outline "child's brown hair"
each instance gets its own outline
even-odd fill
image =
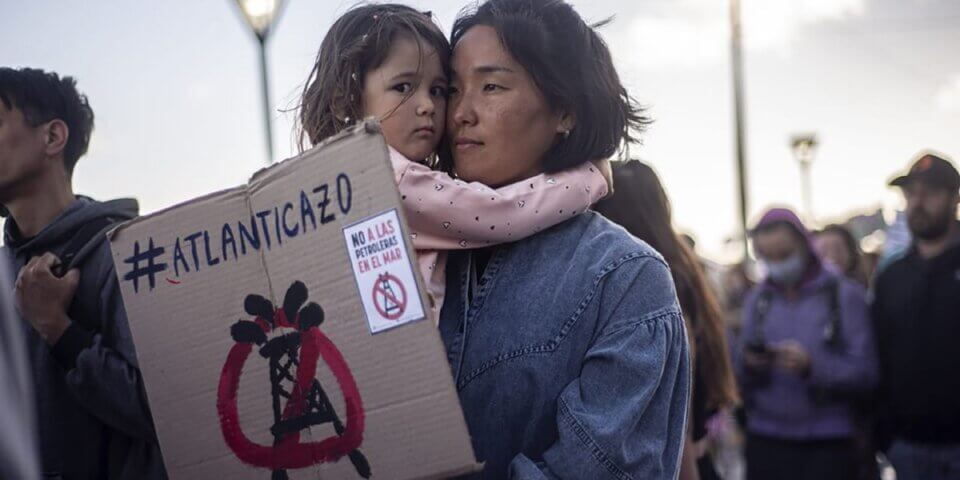
[[[411,35],[422,50],[424,42],[436,51],[443,67],[447,72],[451,50],[449,42],[433,20],[430,12],[421,12],[405,5],[391,4],[367,4],[352,8],[333,24],[322,42],[313,68],[304,87],[300,102],[300,115],[299,143],[301,149],[307,148],[340,131],[362,116],[362,92],[366,73],[381,66],[386,59],[392,42],[397,35]]]

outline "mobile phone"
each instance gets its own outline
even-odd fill
[[[753,354],[760,355],[766,355],[771,353],[767,347],[765,343],[759,342],[752,342],[746,345],[746,350]]]

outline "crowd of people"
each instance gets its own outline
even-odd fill
[[[902,189],[913,243],[875,272],[870,272],[851,232],[836,224],[815,232],[788,209],[769,209],[748,234],[764,277],[755,283],[745,266],[731,267],[717,291],[691,244],[675,231],[667,192],[652,168],[638,160],[607,161],[636,139],[649,120],[621,83],[605,42],[568,4],[559,0],[488,0],[458,16],[448,40],[428,13],[395,4],[360,5],[337,19],[324,39],[301,97],[298,129],[304,150],[366,117],[379,119],[405,208],[416,198],[428,201],[404,210],[478,461],[485,464],[477,479],[724,478],[711,439],[718,418],[735,411],[744,431],[747,479],[877,479],[877,452],[885,452],[901,480],[960,478],[960,359],[951,346],[960,330],[960,174],[944,156],[926,153],[890,185]],[[98,201],[74,193],[71,175],[93,132],[94,112],[71,77],[29,68],[0,68],[0,189],[7,268],[0,270],[0,423],[0,475],[4,478],[167,478],[105,232],[138,214],[135,200]]]
[[[907,172],[889,184],[902,190],[912,243],[905,251],[884,253],[890,260],[871,273],[851,232],[840,225],[831,225],[813,233],[790,210],[772,209],[766,213],[751,232],[755,254],[767,274],[743,296],[738,329],[732,336],[732,353],[743,402],[747,478],[821,479],[828,478],[871,479],[879,474],[877,454],[883,452],[900,479],[960,479],[960,428],[960,384],[950,372],[960,366],[960,357],[951,352],[950,340],[958,331],[960,280],[960,225],[956,219],[960,193],[960,177],[952,163],[935,153],[922,153]]]

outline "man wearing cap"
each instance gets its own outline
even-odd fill
[[[960,175],[950,162],[934,153],[920,154],[907,175],[892,180],[891,185],[901,188],[905,197],[908,226],[914,238],[910,250],[889,265],[877,278],[872,313],[876,328],[881,374],[880,397],[880,431],[885,433],[889,458],[900,480],[960,479],[960,300],[960,226],[957,216],[960,199]]]

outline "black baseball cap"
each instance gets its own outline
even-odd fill
[[[896,178],[888,184],[892,186],[903,187],[915,181],[920,181],[929,185],[940,187],[953,191],[960,191],[960,174],[954,166],[947,160],[935,154],[927,153],[922,155],[913,164],[907,174]]]

